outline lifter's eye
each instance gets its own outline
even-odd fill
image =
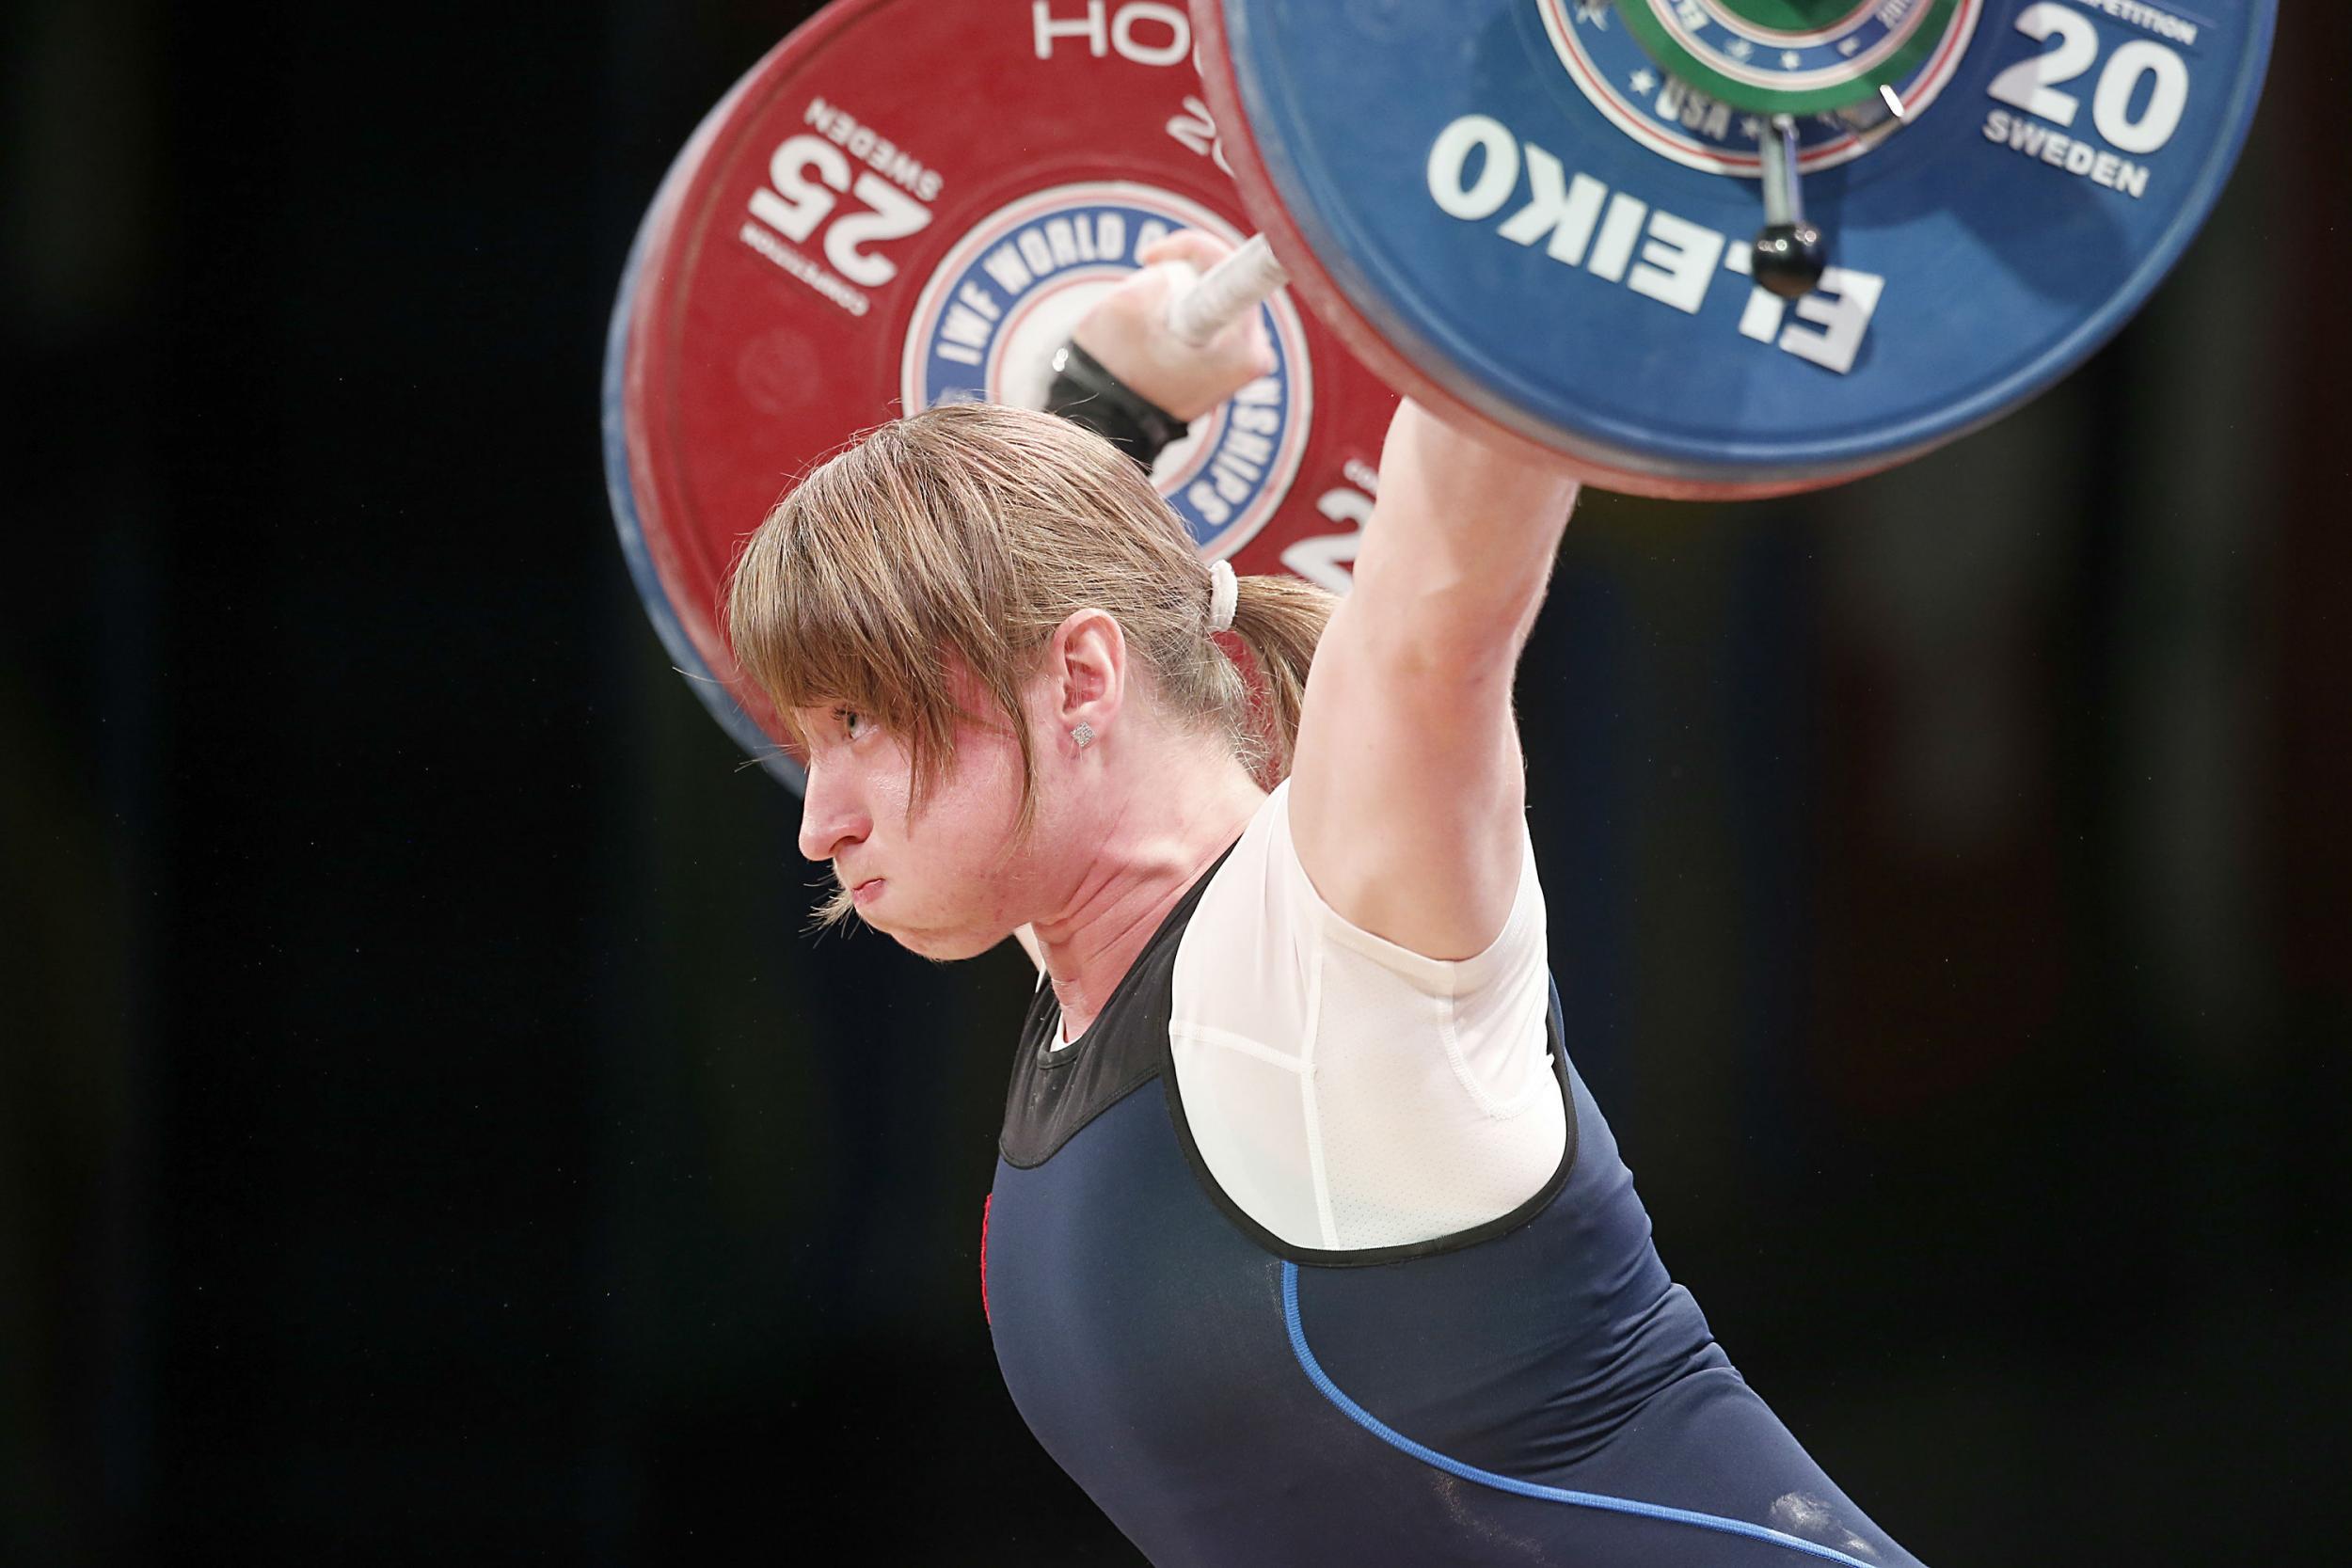
[[[868,721],[861,712],[845,707],[835,707],[833,711],[833,717],[841,729],[846,737],[854,740],[862,731],[867,727]]]

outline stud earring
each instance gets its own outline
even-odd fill
[[[1077,748],[1082,751],[1095,739],[1095,733],[1090,724],[1081,721],[1071,732],[1071,737]]]

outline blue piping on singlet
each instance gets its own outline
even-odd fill
[[[1483,1470],[1443,1455],[1391,1429],[1342,1391],[1319,1365],[1307,1342],[1300,1319],[1297,1264],[1282,1263],[1283,1307],[1289,1337],[1296,1359],[1314,1386],[1345,1416],[1381,1441],[1421,1462],[1463,1480],[1506,1493],[1542,1500],[1695,1527],[1779,1545],[1851,1568],[1883,1568],[1821,1544],[1753,1524],[1666,1506],[1540,1485]]]

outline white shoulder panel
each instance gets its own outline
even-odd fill
[[[1170,1040],[1185,1117],[1207,1169],[1237,1208],[1287,1244],[1312,1250],[1358,1250],[1429,1241],[1500,1218],[1527,1201],[1554,1172],[1566,1144],[1565,1102],[1548,1053],[1545,909],[1530,845],[1506,926],[1487,950],[1462,961],[1431,960],[1351,926],[1325,904],[1305,875],[1291,839],[1287,784],[1271,795],[1206,890],[1181,942],[1174,969]]]

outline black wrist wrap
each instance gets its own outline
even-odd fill
[[[1131,390],[1089,354],[1072,341],[1057,351],[1052,363],[1056,373],[1047,392],[1046,410],[1102,436],[1131,456],[1148,472],[1165,447],[1186,434],[1188,426],[1159,406]]]

